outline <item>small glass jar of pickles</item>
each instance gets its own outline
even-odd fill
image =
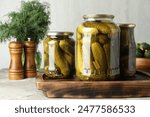
[[[73,33],[71,32],[51,32],[45,37],[44,42],[44,71],[45,75],[49,78],[69,78],[73,75],[75,67],[74,66],[74,49],[75,43],[71,36],[73,36]]]
[[[82,24],[77,27],[77,33],[76,38],[77,36],[76,45],[76,76],[81,80],[115,80],[119,77],[120,73],[119,63],[120,51],[120,40],[119,42],[120,36],[120,31],[119,27],[113,22],[114,15],[100,14],[96,14],[98,15],[83,15],[84,21]]]

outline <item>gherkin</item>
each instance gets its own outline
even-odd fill
[[[78,32],[82,34],[87,34],[96,35],[98,32],[97,28],[93,27],[88,27],[90,28],[83,26],[85,25],[79,25],[77,29]]]
[[[60,47],[63,51],[71,56],[73,56],[74,51],[74,47],[66,40],[60,40],[59,45]]]
[[[92,50],[93,56],[96,63],[100,66],[100,70],[103,71],[105,71],[106,73],[107,67],[107,66],[105,54],[103,49],[100,45],[99,43],[95,42],[96,43],[92,43],[92,48],[91,46]]]
[[[105,23],[111,30],[115,32],[115,31],[119,31],[119,28],[116,24],[108,22],[106,23]]]
[[[88,22],[90,21],[83,23],[85,27],[90,27],[95,28],[101,33],[105,34],[109,34],[111,31],[109,27],[105,24],[100,22]]]
[[[55,62],[56,66],[60,68],[62,74],[65,76],[69,75],[70,71],[69,66],[62,53],[61,49],[60,49],[58,41],[55,43]]]
[[[100,44],[104,45],[105,44],[109,41],[108,37],[106,35],[100,34],[99,36],[98,34],[98,39]]]
[[[103,46],[106,57],[107,62],[107,66],[110,67],[110,42],[107,43],[103,45]]]
[[[76,54],[76,73],[79,75],[82,73],[83,69],[82,54],[82,44],[79,42],[77,42],[77,44],[76,51],[77,49]]]
[[[47,65],[48,67],[49,62],[48,58],[49,58],[48,52],[49,53],[48,49],[49,51],[48,47],[49,48],[47,43],[48,41],[49,40],[45,40],[44,45],[44,65],[46,66]],[[45,67],[45,72],[47,70]]]
[[[73,55],[71,56],[65,53],[64,52],[64,57],[67,61],[70,67],[71,70],[71,67],[75,66],[74,65],[74,56]]]
[[[78,32],[77,31],[76,38],[77,36],[78,40],[81,40],[82,38],[82,34]]]
[[[92,62],[91,60],[90,65],[91,74],[94,74],[95,70],[96,70]]]
[[[105,23],[110,29],[111,30],[108,34],[109,39],[110,38],[114,38],[112,37],[116,35],[116,33],[120,33],[120,30],[118,26],[113,23],[106,22],[108,23]]]

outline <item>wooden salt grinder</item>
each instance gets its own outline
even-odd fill
[[[24,72],[22,64],[22,59],[21,61],[22,57],[22,53],[23,45],[21,42],[17,42],[13,41],[14,42],[10,42],[9,45],[10,52],[10,56],[11,60],[10,58],[9,74],[9,79],[12,80],[20,80],[24,78]]]
[[[27,39],[29,40],[24,42],[25,56],[25,61],[24,65],[25,75],[24,73],[25,77],[26,78],[31,78],[36,77],[36,69],[35,58],[36,44],[34,41],[30,41],[30,39]]]

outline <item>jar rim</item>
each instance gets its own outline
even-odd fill
[[[126,23],[122,24],[119,24],[119,27],[124,28],[122,27],[127,28],[132,28],[136,27],[136,24],[132,23]]]
[[[56,31],[52,31],[48,33],[47,36],[73,36],[73,32],[62,32]]]
[[[115,16],[110,14],[90,14],[86,15],[83,15],[83,17],[85,20],[90,19],[96,19],[94,20],[101,18],[105,18],[114,19]]]

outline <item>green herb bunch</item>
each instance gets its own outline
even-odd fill
[[[17,41],[26,41],[28,37],[29,38],[30,38],[38,44],[43,38],[45,35],[48,29],[48,27],[50,23],[50,15],[49,4],[45,3],[41,3],[37,0],[32,0],[34,1],[27,1],[29,2],[22,1],[21,3],[21,7],[19,11],[17,12],[10,12],[8,15],[8,21],[3,23],[1,21],[0,24],[0,42],[4,42],[11,39],[13,37],[17,39]]]

